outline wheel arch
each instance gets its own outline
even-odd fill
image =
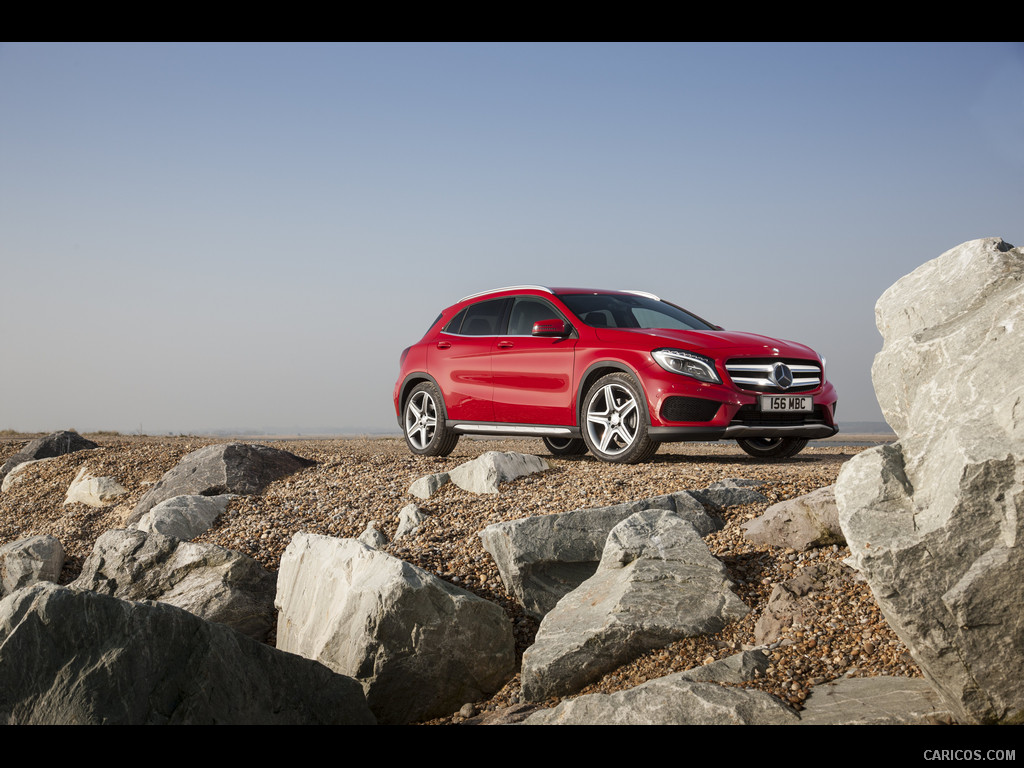
[[[648,396],[639,376],[634,369],[622,362],[609,360],[603,360],[591,364],[581,376],[579,386],[576,393],[575,410],[577,423],[582,429],[583,423],[583,407],[586,396],[593,384],[606,375],[613,373],[625,373],[631,377],[643,396],[643,404],[645,416],[649,427],[651,423]]]
[[[442,400],[442,404],[445,409],[445,414],[447,414],[447,405],[444,401],[444,395],[443,391],[434,377],[422,371],[408,373],[402,382],[399,391],[398,423],[403,426],[403,416],[409,395],[414,388],[419,384],[423,382],[429,382],[436,388]]]

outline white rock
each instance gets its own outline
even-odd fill
[[[499,484],[527,475],[547,470],[549,466],[546,461],[538,457],[511,452],[502,452],[490,451],[482,454],[475,459],[458,466],[449,473],[450,480],[459,487],[469,492],[481,494],[492,494],[499,493]]]
[[[367,524],[366,529],[358,536],[358,541],[374,549],[380,549],[387,545],[388,541],[386,536],[376,528],[375,523],[372,521]]]
[[[64,504],[83,503],[91,507],[101,507],[109,505],[118,497],[125,494],[127,490],[112,477],[97,477],[90,474],[84,465],[68,488]]]
[[[1024,327],[1024,252],[994,238],[966,243],[923,265],[890,287],[876,303],[876,321],[885,342],[873,365],[872,376],[879,403],[899,442],[862,452],[845,464],[835,485],[841,525],[852,553],[849,561],[865,575],[886,618],[950,708],[961,722],[1020,722],[1024,715],[1024,625],[1020,607],[1024,602],[1024,554],[1019,544],[1024,537],[1024,347],[1017,329]]]
[[[791,547],[799,551],[834,544],[845,544],[839,521],[833,486],[826,486],[799,497],[780,502],[768,507],[763,515],[742,525],[745,537],[755,543],[783,547]]]
[[[185,495],[174,497],[158,504],[140,518],[133,527],[138,530],[149,533],[154,532],[184,540],[190,540],[210,529],[218,516],[225,511],[229,503],[237,495],[224,494],[216,496]]]
[[[440,488],[449,482],[449,473],[437,473],[418,478],[411,484],[408,492],[412,495],[422,499],[427,499]]]
[[[490,696],[514,674],[515,653],[511,625],[502,608],[445,582],[424,571],[354,540],[300,533],[295,535],[282,557],[275,604],[279,610],[277,648],[317,660],[335,671],[361,680],[371,709],[382,723],[406,723],[452,713],[466,703]]]
[[[415,533],[429,516],[424,510],[414,504],[409,504],[402,509],[399,514],[399,524],[394,538],[397,540],[407,535]]]

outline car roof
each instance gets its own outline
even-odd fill
[[[561,287],[550,287],[538,285],[526,284],[492,289],[472,294],[462,298],[457,303],[486,296],[528,290],[542,292],[554,295],[581,294],[627,294],[640,295],[660,301],[659,297],[650,292],[635,290],[616,290]]]

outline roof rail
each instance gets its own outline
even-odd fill
[[[554,294],[552,290],[546,286],[525,284],[527,285],[518,285],[502,287],[479,292],[466,296],[459,300],[460,302],[488,294],[493,293],[510,290],[527,289],[532,289],[544,291],[550,294]]]
[[[654,300],[661,301],[660,297],[652,293],[643,291],[635,290],[631,290],[625,289],[621,291],[623,292],[641,296],[649,298]]]

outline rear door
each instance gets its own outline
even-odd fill
[[[490,422],[495,420],[492,400],[493,388],[491,365],[491,353],[499,332],[504,327],[506,310],[511,299],[499,298],[476,303],[459,312],[445,327],[428,349],[428,368],[441,387],[449,419]]]

